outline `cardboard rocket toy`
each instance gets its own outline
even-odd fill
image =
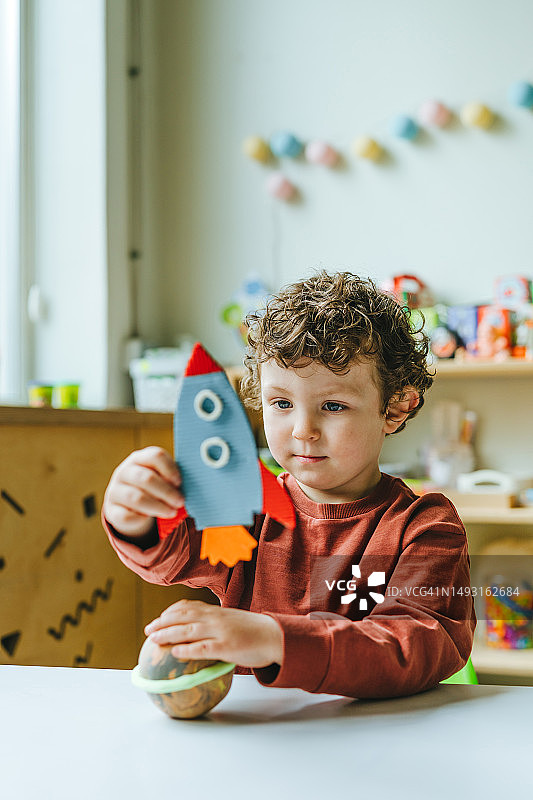
[[[230,567],[240,560],[250,560],[258,541],[245,529],[253,524],[254,514],[267,513],[287,527],[295,527],[294,510],[289,496],[273,475],[258,458],[255,440],[245,412],[223,369],[207,352],[200,343],[196,343],[184,373],[174,417],[174,454],[182,476],[182,489],[186,504],[174,519],[157,519],[160,538],[168,536],[184,518],[192,518],[198,531],[203,531],[200,556],[214,565],[220,561]]]

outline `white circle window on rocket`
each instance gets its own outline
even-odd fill
[[[200,450],[200,455],[203,462],[206,466],[216,469],[222,468],[228,464],[230,456],[230,450],[229,446],[225,440],[218,436],[207,438],[201,443]]]
[[[204,388],[197,393],[194,399],[194,408],[195,412],[200,419],[211,422],[217,420],[221,415],[223,408],[223,403],[220,397],[210,389]]]

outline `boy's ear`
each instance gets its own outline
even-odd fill
[[[394,433],[405,421],[411,412],[419,406],[420,398],[419,392],[413,387],[405,387],[402,391],[392,397],[389,402],[385,416],[385,433]]]

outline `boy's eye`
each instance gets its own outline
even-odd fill
[[[275,401],[274,401],[273,405],[278,407],[280,409],[288,409],[291,405],[289,401],[285,400],[277,400]]]
[[[335,412],[341,411],[346,408],[345,406],[339,403],[333,401],[329,401],[324,404],[324,406],[328,411]]]

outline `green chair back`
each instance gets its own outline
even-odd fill
[[[470,657],[463,668],[453,675],[441,682],[441,683],[454,684],[478,684],[479,682]]]

